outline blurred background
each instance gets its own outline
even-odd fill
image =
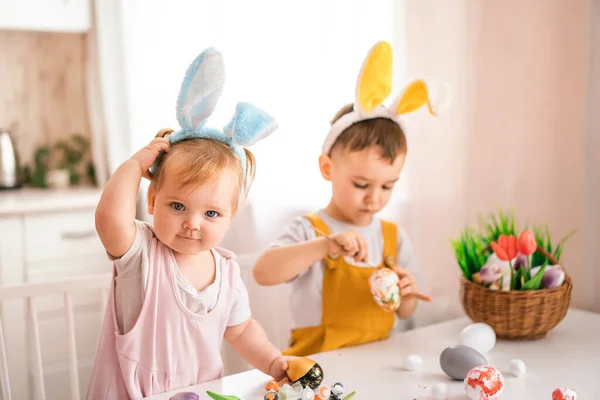
[[[574,281],[572,306],[600,313],[600,129],[600,0],[419,0],[309,0],[299,3],[265,0],[194,1],[190,0],[0,0],[0,187],[7,189],[0,192],[0,286],[41,284],[56,279],[75,279],[69,288],[77,289],[77,279],[110,273],[111,267],[94,231],[94,210],[109,174],[164,127],[176,128],[175,106],[181,80],[189,63],[206,47],[213,46],[224,54],[227,85],[210,124],[221,127],[230,120],[237,100],[253,102],[277,118],[280,130],[251,149],[258,159],[258,173],[248,201],[239,212],[223,245],[237,253],[255,314],[277,346],[284,348],[288,340],[287,287],[260,288],[252,281],[251,270],[256,257],[296,215],[325,206],[331,192],[319,175],[317,159],[331,118],[341,106],[352,101],[356,76],[366,52],[378,40],[390,41],[394,50],[394,93],[399,92],[411,77],[436,76],[452,85],[454,98],[450,111],[438,119],[420,111],[407,118],[408,160],[399,185],[383,214],[404,226],[413,240],[425,280],[422,288],[434,297],[434,303],[420,305],[414,321],[419,326],[463,315],[458,295],[460,274],[450,242],[467,225],[476,224],[478,215],[501,209],[514,210],[518,222],[547,223],[554,239],[576,230],[566,246],[561,260]],[[84,279],[73,297],[48,296],[34,305],[16,297],[4,301],[1,309],[11,382],[16,398],[34,398],[32,376],[43,373],[48,399],[69,397],[69,366],[75,357],[82,397],[87,386],[108,287]],[[228,374],[249,368],[227,347],[223,350]],[[40,355],[27,344],[33,325],[40,335]],[[150,220],[145,211],[145,181],[140,189],[139,218]],[[76,340],[65,333],[65,322],[74,326]],[[34,286],[33,293],[49,294],[46,286]],[[38,313],[34,324],[29,316],[32,308]]]

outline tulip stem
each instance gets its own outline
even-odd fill
[[[509,261],[510,273],[510,290],[514,290],[515,288],[516,281],[513,268],[512,262],[509,258],[508,263]]]

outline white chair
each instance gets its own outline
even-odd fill
[[[100,316],[104,315],[104,308],[107,302],[111,281],[111,273],[105,273],[40,283],[29,283],[11,286],[0,287],[0,303],[9,300],[25,300],[27,304],[27,310],[28,330],[32,336],[29,342],[29,351],[32,356],[35,398],[42,400],[46,399],[38,317],[36,298],[47,296],[63,296],[68,345],[69,375],[71,399],[76,400],[81,399],[79,387],[79,371],[75,333],[75,327],[73,307],[73,293],[97,291],[101,305]],[[5,337],[5,333],[2,323],[2,316],[0,316],[0,377],[3,399],[8,400],[12,399],[9,375]]]

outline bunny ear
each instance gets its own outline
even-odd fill
[[[237,104],[235,113],[230,122],[224,128],[224,132],[226,136],[232,139],[232,141],[242,146],[250,146],[272,133],[278,126],[274,118],[262,110],[251,104],[242,102]]]
[[[221,53],[213,48],[208,48],[199,55],[187,69],[180,91],[177,104],[177,119],[182,129],[186,130],[197,131],[202,128],[207,118],[211,115],[215,108],[224,86],[224,65]]]
[[[391,46],[388,42],[381,41],[371,48],[362,65],[356,85],[355,104],[362,114],[368,113],[377,106],[381,105],[391,92],[392,84],[392,74],[393,54]]]
[[[397,97],[395,101],[390,106],[390,110],[398,115],[410,113],[418,109],[427,104],[430,113],[434,116],[438,116],[448,108],[451,101],[451,93],[449,85],[444,82],[437,79],[416,79],[411,82]]]

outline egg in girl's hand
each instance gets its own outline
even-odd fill
[[[466,346],[470,347],[476,350],[481,354],[485,354],[492,350],[496,342],[496,335],[494,330],[487,324],[481,322],[475,323],[469,325],[462,330],[460,334],[460,344]]]
[[[392,312],[396,311],[399,307],[401,302],[401,298],[399,286],[399,279],[397,275],[393,270],[384,267],[376,269],[370,277],[369,279],[370,291],[376,303],[385,311]]]
[[[577,395],[572,389],[566,388],[558,388],[553,391],[552,396],[552,400],[577,400]]]
[[[504,377],[497,369],[488,365],[483,366],[478,366],[470,370],[465,377],[464,382],[466,395],[472,400],[491,400],[498,399],[504,389]]]
[[[304,357],[296,357],[288,360],[288,368],[286,372],[290,381],[294,383],[299,383],[303,386],[307,386],[314,390],[323,382],[323,371],[320,365],[308,358]]]

